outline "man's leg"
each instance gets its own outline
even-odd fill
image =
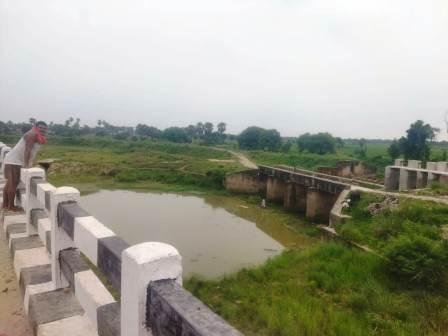
[[[9,198],[10,181],[11,179],[9,165],[5,165],[4,174],[6,181],[3,191],[3,200],[2,209],[9,209],[10,205]]]
[[[15,165],[11,165],[11,179],[10,188],[8,191],[8,198],[10,206],[9,209],[14,211],[18,211],[22,209],[15,206],[15,200],[17,192],[17,188],[20,182],[20,178],[21,166]]]

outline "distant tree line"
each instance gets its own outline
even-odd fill
[[[113,125],[104,120],[98,120],[96,126],[81,125],[81,119],[71,117],[61,124],[49,122],[49,134],[62,137],[88,136],[109,137],[120,140],[133,139],[160,139],[180,143],[190,143],[195,140],[205,144],[219,144],[224,142],[227,137],[226,132],[226,123],[222,122],[218,123],[216,127],[211,122],[199,123],[185,127],[169,127],[163,130],[143,124],[138,124],[136,127],[118,126]],[[0,121],[0,134],[7,135],[22,134],[29,130],[35,122],[36,118],[30,118],[27,122],[17,123]]]
[[[323,155],[334,153],[346,145],[355,145],[353,156],[359,159],[367,159],[367,143],[384,143],[388,140],[347,139],[343,140],[328,133],[318,133],[314,134],[306,133],[296,137],[282,138],[279,132],[275,129],[267,129],[255,126],[248,127],[237,136],[226,134],[226,123],[220,122],[216,126],[210,122],[202,122],[184,127],[169,127],[162,130],[155,127],[140,123],[136,127],[116,126],[104,120],[98,120],[96,126],[81,125],[81,119],[70,117],[63,123],[49,123],[49,134],[61,137],[73,137],[86,136],[109,137],[120,140],[137,140],[141,139],[164,140],[179,143],[197,143],[207,145],[214,145],[221,144],[227,140],[237,140],[240,149],[255,150],[280,151],[289,152],[294,143],[297,147],[298,151]],[[439,130],[417,119],[409,128],[406,135],[392,142],[388,148],[388,154],[393,159],[402,156],[406,159],[415,159],[427,161],[430,155],[430,144]],[[36,119],[31,117],[28,122],[14,123],[10,121],[6,122],[0,121],[0,135],[15,135],[22,134],[31,128]],[[388,159],[379,156],[375,158],[382,162]],[[448,152],[444,151],[444,161]]]

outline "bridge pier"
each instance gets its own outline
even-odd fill
[[[307,192],[306,203],[306,218],[315,221],[323,221],[328,222],[331,211],[336,200],[339,195],[335,195],[321,191],[315,188],[308,188]]]
[[[428,172],[417,171],[416,175],[417,173],[416,179],[417,179],[416,183],[416,187],[417,189],[426,188],[428,185]]]
[[[389,166],[390,167],[386,167],[385,176],[385,186],[386,190],[390,191],[394,190],[398,190],[399,188],[400,170]]]
[[[266,196],[266,200],[268,201],[280,203],[284,201],[285,191],[286,189],[286,185],[285,181],[275,177],[269,176],[267,180]]]
[[[286,210],[302,212],[306,212],[306,204],[307,192],[306,187],[297,184],[292,182],[287,182],[284,197],[284,201],[283,205]]]
[[[407,169],[403,168],[401,168],[399,174],[399,191],[404,191],[409,189],[408,185],[409,177],[409,172]]]

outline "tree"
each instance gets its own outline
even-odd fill
[[[292,146],[292,145],[291,141],[286,141],[288,142],[283,143],[281,148],[282,152],[287,153],[289,152]]]
[[[202,138],[204,134],[204,124],[202,122],[198,122],[196,125],[196,133],[198,138]]]
[[[358,140],[358,148],[355,149],[355,155],[359,158],[364,159],[366,156],[367,148],[366,143],[367,143],[366,139],[362,138]]]
[[[305,151],[312,153],[320,154],[333,153],[336,151],[336,145],[337,141],[331,134],[327,133],[323,133],[311,134],[307,133],[300,136],[297,141],[298,147],[300,152]]]
[[[157,127],[150,126],[143,124],[138,124],[136,127],[135,131],[136,135],[137,135],[141,137],[148,137],[154,139],[161,138],[162,136],[162,131],[156,128]]]
[[[75,118],[71,117],[65,121],[65,125],[66,127],[70,127],[72,122],[75,120],[73,119]]]
[[[345,144],[344,143],[343,139],[339,137],[336,137],[335,139],[337,148],[339,148],[339,149],[344,147]]]
[[[429,143],[434,139],[435,135],[438,130],[434,128],[430,125],[425,123],[421,120],[417,120],[417,121],[410,125],[410,127],[407,131],[406,137],[400,138],[399,142],[401,151],[404,155],[406,160],[411,159],[426,161],[429,159],[430,153],[430,148]]]
[[[391,158],[394,159],[398,158],[401,154],[400,143],[395,139],[394,139],[391,144],[388,148],[388,153]]]
[[[207,122],[205,123],[204,124],[204,136],[210,136],[213,132],[214,126],[211,122]]]
[[[180,143],[184,143],[191,142],[191,138],[189,138],[185,129],[186,128],[174,127],[169,127],[163,131],[163,138],[169,141]]]
[[[245,149],[262,149],[274,151],[278,150],[281,145],[281,138],[279,133],[276,129],[268,130],[254,126],[246,128],[238,137],[237,139],[240,148]]]
[[[217,129],[219,134],[224,134],[226,130],[226,123],[222,122],[220,122],[219,124],[218,122]]]

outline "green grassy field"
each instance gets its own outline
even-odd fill
[[[74,185],[84,192],[94,191],[99,188],[149,189],[178,191],[193,190],[223,191],[223,179],[226,173],[242,169],[240,165],[228,152],[207,147],[192,145],[185,145],[163,142],[140,141],[136,142],[113,141],[97,142],[84,140],[79,143],[71,144],[50,144],[44,147],[40,154],[38,159],[58,159],[56,163],[52,164],[48,177],[50,181],[56,185]]]

